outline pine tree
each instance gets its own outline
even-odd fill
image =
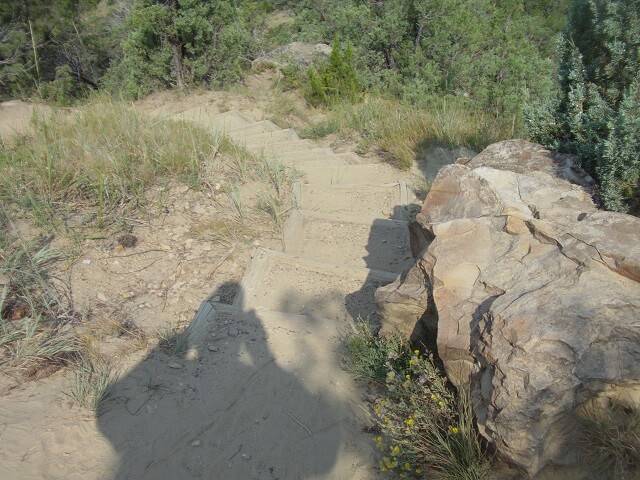
[[[598,180],[606,209],[626,212],[632,207],[637,214],[640,171],[640,0],[574,0],[569,12],[568,26],[561,46],[561,61],[558,71],[558,96],[552,105],[530,110],[528,127],[531,136],[536,140],[558,150],[577,154],[584,168]]]

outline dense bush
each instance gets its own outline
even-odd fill
[[[536,140],[552,148],[578,155],[584,168],[598,180],[606,208],[617,211],[637,210],[640,173],[640,0],[575,0],[570,10],[568,26],[561,45],[561,59],[558,71],[558,95],[552,102],[531,106],[527,113],[527,125],[530,135]]]

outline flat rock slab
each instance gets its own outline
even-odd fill
[[[296,210],[289,218],[284,229],[284,252],[336,264],[400,273],[409,269],[414,264],[409,245],[409,234],[407,222],[397,220],[348,218],[337,219],[332,216]]]
[[[152,352],[112,386],[110,392],[114,401],[108,402],[98,422],[101,431],[118,452],[120,459],[114,478],[169,480],[195,478],[218,479],[378,479],[373,444],[363,430],[367,423],[366,414],[358,406],[362,393],[356,388],[352,376],[340,368],[342,347],[338,323],[334,320],[253,310],[241,311],[229,306],[212,303],[206,306],[207,316],[198,320],[206,327],[192,342],[191,360],[170,356],[158,349]]]
[[[405,183],[397,183],[388,185],[370,186],[350,186],[299,184],[294,185],[294,192],[296,204],[301,210],[338,215],[357,215],[363,218],[393,218],[402,219],[409,201],[408,189]]]
[[[393,282],[397,275],[393,273],[359,268],[351,268],[312,260],[279,252],[258,248],[254,253],[252,261],[243,278],[241,289],[234,302],[234,306],[248,308],[257,308],[282,312],[316,316],[333,319],[366,318],[374,314],[374,294],[377,287]]]

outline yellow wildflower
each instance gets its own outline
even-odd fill
[[[411,466],[409,462],[407,462],[404,464],[404,468],[407,470],[410,470]]]
[[[431,398],[433,400],[437,399],[437,395],[432,393]]]
[[[417,357],[420,353],[420,351],[416,349],[414,352],[414,353]]]
[[[377,443],[381,443],[383,439],[381,438],[383,437],[380,436],[376,437],[376,441]]]
[[[391,451],[393,453],[391,454],[395,454],[399,453],[400,449],[397,445],[393,447]]]
[[[409,374],[406,374],[405,377],[408,381],[411,377]]]
[[[439,401],[438,404],[441,408],[442,407],[446,404],[442,401]]]
[[[415,360],[414,359],[410,359],[409,361],[409,365],[413,365],[415,364]]]
[[[408,418],[406,421],[405,419],[405,423],[410,426],[414,424],[414,420],[412,418]]]
[[[459,431],[458,427],[454,426],[449,426],[449,431],[450,433],[455,435],[455,434],[459,433]]]

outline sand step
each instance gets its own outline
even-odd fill
[[[302,180],[307,183],[333,185],[348,184],[378,184],[382,182],[391,182],[398,181],[402,178],[402,174],[398,170],[387,164],[369,164],[334,166],[324,166],[320,160],[319,165],[308,163],[301,164],[295,168],[302,174]]]
[[[194,122],[206,128],[217,131],[225,132],[252,124],[256,121],[242,113],[237,111],[230,111],[222,113],[218,113],[212,112],[210,108],[204,107],[195,107],[173,115],[172,118]]]
[[[197,358],[195,362],[157,354],[147,358],[142,366],[112,386],[112,394],[124,397],[127,402],[112,402],[101,420],[104,425],[113,417],[127,419],[127,426],[121,422],[106,434],[119,446],[137,435],[136,427],[146,421],[152,441],[139,441],[135,455],[127,455],[123,461],[132,479],[184,479],[193,477],[193,471],[203,472],[203,478],[218,479],[280,478],[295,479],[307,478],[311,472],[316,479],[344,478],[363,480],[378,478],[375,448],[363,428],[370,423],[364,410],[360,406],[362,394],[350,374],[341,368],[342,350],[340,334],[348,325],[331,319],[257,310],[244,310],[212,302],[204,302],[189,328],[188,342]],[[146,409],[138,416],[132,416],[130,408],[153,405],[155,415],[170,414],[170,425],[150,419]],[[150,372],[165,382],[160,394],[153,395],[139,384],[150,377]],[[177,461],[161,461],[170,454],[176,457]],[[283,468],[286,458],[297,459]],[[171,363],[178,364],[183,368],[172,368]]]
[[[406,209],[410,202],[409,188],[405,182],[377,185],[327,185],[305,184],[297,181],[293,186],[294,202],[298,209],[318,213],[331,214],[335,216],[356,215],[364,219],[383,218],[394,218],[400,220],[406,220]]]
[[[259,247],[255,251],[251,262],[241,283],[241,292],[235,297],[234,305],[262,309],[340,320],[348,319],[375,317],[374,294],[376,289],[395,280],[397,275],[389,272],[342,266],[270,250]]]
[[[343,166],[350,165],[353,160],[353,155],[341,153],[337,154],[327,149],[329,152],[315,152],[312,154],[308,154],[304,151],[291,152],[284,155],[271,155],[276,158],[284,165],[292,167],[296,169],[302,165],[315,165],[328,167],[333,166]]]
[[[380,219],[363,219],[356,217],[344,217],[338,220],[334,216],[296,210],[291,214],[283,230],[284,248],[285,253],[337,264],[400,273],[409,269],[415,263],[410,250],[408,223],[400,220]]]

